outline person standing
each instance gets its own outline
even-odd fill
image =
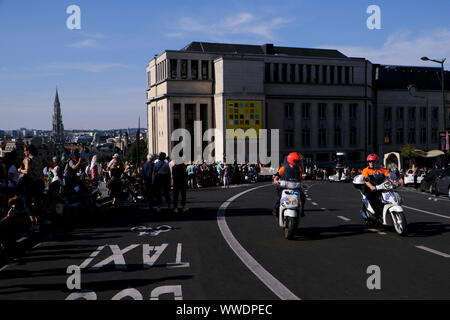
[[[174,209],[175,213],[179,213],[178,207],[178,203],[179,195],[181,195],[181,203],[182,211],[185,212],[189,209],[186,206],[186,192],[187,176],[187,172],[186,167],[184,163],[175,163],[171,170],[172,176],[173,193],[174,203]]]
[[[187,169],[188,174],[189,184],[190,188],[194,189],[196,186],[195,168],[195,167],[192,161]]]
[[[223,175],[223,179],[224,183],[223,184],[223,188],[229,188],[230,181],[229,181],[231,174],[231,167],[227,164],[225,164],[224,172]]]
[[[143,181],[145,186],[145,190],[149,206],[149,210],[152,211],[153,209],[153,187],[152,178],[154,167],[154,158],[152,155],[148,155],[147,158],[147,162],[143,164],[142,171]]]
[[[163,151],[159,156],[158,160],[155,163],[153,171],[153,182],[155,190],[157,212],[161,211],[160,205],[161,207],[162,198],[161,194],[163,193],[168,205],[169,209],[171,205],[170,194],[169,195],[170,189],[170,173],[169,164],[166,159],[166,155]]]

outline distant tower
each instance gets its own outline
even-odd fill
[[[56,87],[56,94],[54,104],[53,125],[52,138],[55,143],[60,144],[64,144],[65,140],[64,135],[64,128],[62,120],[62,116],[60,107],[60,103],[58,94],[58,90]]]

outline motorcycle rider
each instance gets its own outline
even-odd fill
[[[378,155],[374,154],[370,154],[367,158],[368,166],[362,172],[362,176],[365,183],[364,194],[367,198],[369,202],[374,209],[377,214],[380,212],[380,208],[379,193],[376,188],[377,185],[382,183],[388,178],[391,180],[398,180],[398,184],[403,184],[403,179],[392,174],[390,174],[388,170],[381,165],[378,164],[379,159]]]
[[[279,170],[275,176],[273,184],[277,185],[276,191],[277,195],[275,205],[273,211],[273,215],[277,216],[278,214],[282,192],[282,188],[279,186],[280,180],[284,180],[300,182],[302,179],[302,170],[300,164],[302,157],[298,153],[294,152],[289,155],[283,165]],[[304,206],[306,201],[306,197],[302,190],[300,190],[301,206],[302,204],[301,213],[301,217],[305,217],[304,210]]]

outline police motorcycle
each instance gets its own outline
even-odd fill
[[[365,184],[362,174],[356,176],[353,181],[354,187],[359,190],[362,196],[363,206],[360,212],[361,216],[368,225],[377,226],[394,226],[395,231],[401,236],[405,236],[407,232],[407,223],[402,206],[402,197],[395,191],[399,186],[398,184],[390,180],[388,180],[376,186],[376,191],[372,192],[378,192],[380,204],[379,209],[374,208],[372,206],[363,192]]]

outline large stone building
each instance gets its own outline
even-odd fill
[[[210,128],[216,128],[223,133],[223,139],[215,139],[216,161],[222,161],[226,153],[225,130],[238,128],[279,129],[279,141],[280,159],[290,152],[299,151],[307,158],[320,165],[330,165],[337,151],[345,151],[349,163],[363,162],[368,152],[387,152],[409,141],[421,142],[420,147],[431,146],[436,137],[436,129],[443,129],[435,118],[435,112],[442,113],[440,87],[435,81],[424,86],[410,81],[420,78],[420,74],[400,81],[391,75],[408,70],[414,73],[425,71],[431,76],[440,70],[435,68],[405,68],[375,65],[363,58],[351,58],[335,50],[277,47],[271,44],[259,46],[194,42],[179,51],[166,51],[152,59],[147,67],[148,81],[147,99],[149,151],[155,153],[163,151],[169,154],[174,144],[171,140],[171,133],[177,128],[185,128],[194,136],[194,120],[202,121],[202,132]],[[406,85],[415,84],[421,94],[429,95],[429,107],[427,111],[426,122],[428,130],[424,134],[421,106],[425,106],[425,101],[410,95]],[[414,141],[410,131],[413,122],[407,120],[410,105],[416,107]],[[404,112],[402,128],[394,115]],[[399,106],[404,106],[404,111],[397,111]]]

